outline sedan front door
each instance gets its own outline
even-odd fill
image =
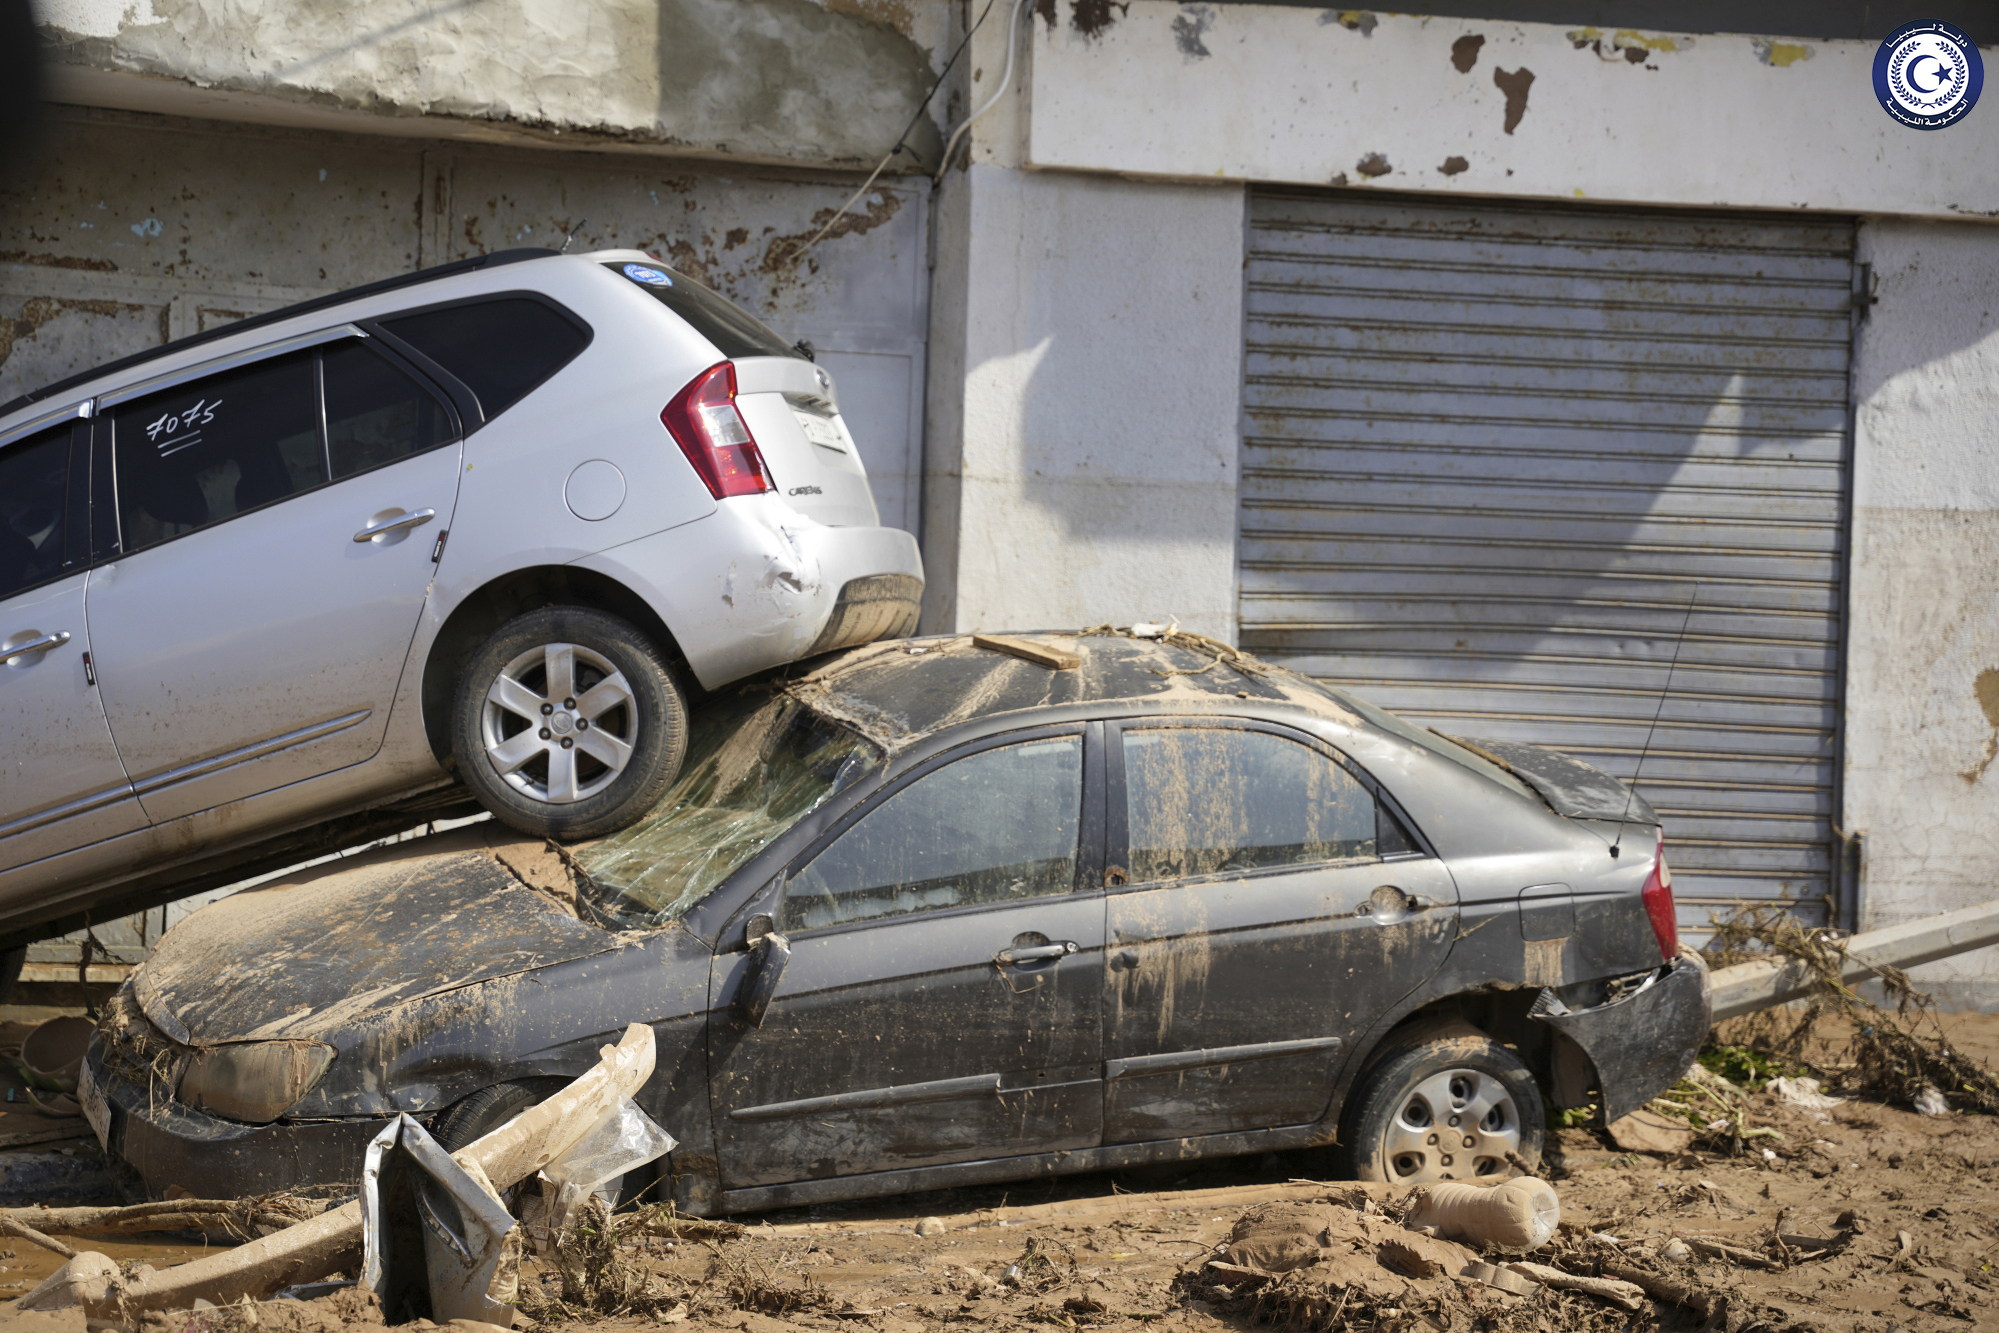
[[[1101,787],[1094,745],[1086,766],[1083,727],[1019,733],[931,765],[869,800],[791,869],[774,922],[779,936],[754,951],[718,955],[712,994],[733,1013],[715,1020],[710,1039],[712,1101],[725,1191],[1096,1146],[1100,1139],[1103,900],[1100,888]],[[768,1005],[759,1027],[745,1009],[756,972],[782,967],[764,979]]]
[[[1105,1137],[1107,1143],[1138,1142],[1314,1123],[1327,1109],[1336,1062],[1356,1036],[1440,966],[1452,941],[1456,892],[1442,862],[1424,853],[1378,787],[1334,753],[1294,733],[1252,724],[1124,724],[1112,756],[1108,876],[1130,881],[1108,891],[1107,922]]]

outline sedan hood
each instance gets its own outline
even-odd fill
[[[1559,814],[1569,818],[1604,819],[1659,825],[1662,821],[1643,796],[1624,783],[1594,767],[1553,750],[1520,742],[1450,737],[1454,740],[1511,772],[1535,790]]]
[[[372,1010],[618,947],[616,936],[578,919],[564,904],[574,900],[562,861],[538,843],[523,841],[492,825],[481,825],[346,859],[232,895],[193,914],[167,933],[134,978],[133,991],[146,1016],[173,1039],[192,1046],[239,1040],[320,1038]]]

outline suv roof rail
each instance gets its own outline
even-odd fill
[[[559,255],[555,249],[530,247],[509,249],[426,268],[314,298],[196,333],[78,373],[21,395],[0,406],[0,418],[105,375],[137,366],[180,350],[360,298],[473,271]]]

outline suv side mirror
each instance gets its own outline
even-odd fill
[[[774,916],[770,913],[756,913],[748,919],[745,932],[745,947],[753,949],[764,939],[775,932]]]

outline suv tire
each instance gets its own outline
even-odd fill
[[[460,776],[498,820],[524,833],[567,841],[606,835],[633,824],[656,805],[680,770],[687,739],[686,705],[660,650],[646,635],[624,620],[586,607],[548,607],[520,615],[497,629],[471,657],[458,683],[452,714],[454,751]]]
[[[1545,1105],[1531,1073],[1513,1052],[1485,1036],[1465,1035],[1440,1038],[1390,1052],[1366,1073],[1342,1120],[1341,1140],[1351,1178],[1405,1184],[1454,1179],[1461,1180],[1510,1172],[1509,1152],[1533,1168],[1539,1161],[1544,1131]]]

